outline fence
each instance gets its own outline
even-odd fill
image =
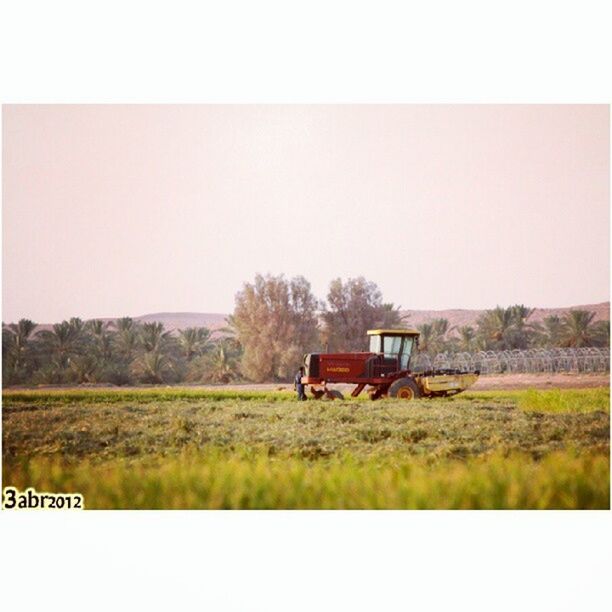
[[[609,348],[586,347],[588,348],[561,348],[494,351],[481,351],[474,353],[463,352],[457,353],[440,353],[434,356],[422,353],[415,354],[411,361],[411,369],[417,372],[432,369],[447,369],[478,370],[483,374],[516,373],[547,373],[557,372],[580,373],[598,373],[610,371],[610,352]]]

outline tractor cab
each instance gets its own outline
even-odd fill
[[[378,329],[366,331],[369,338],[369,352],[383,355],[384,365],[388,367],[395,366],[397,370],[408,370],[413,349],[418,345],[419,332],[415,329]]]

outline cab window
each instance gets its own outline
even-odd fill
[[[371,336],[370,337],[370,349],[369,347],[370,352],[375,353],[380,353],[382,352],[381,347],[381,336],[377,335],[373,335]]]
[[[414,343],[414,337],[405,337],[402,349],[401,360],[401,369],[408,369],[408,366],[412,350]]]
[[[400,351],[400,347],[402,339],[401,336],[383,336],[383,350],[384,356],[389,358],[396,357]]]

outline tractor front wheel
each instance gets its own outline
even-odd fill
[[[390,397],[409,400],[421,398],[421,392],[416,382],[412,378],[404,377],[393,382],[389,388],[389,393]]]

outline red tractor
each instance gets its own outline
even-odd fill
[[[367,331],[370,341],[370,350],[366,352],[344,353],[315,353],[307,354],[304,359],[305,370],[302,383],[310,386],[312,395],[318,399],[324,396],[330,399],[344,399],[342,394],[339,390],[327,388],[329,383],[356,384],[350,396],[357,397],[368,386],[368,395],[374,400],[383,397],[403,398],[408,400],[421,397],[441,397],[457,394],[471,386],[478,379],[479,371],[465,372],[457,370],[432,370],[421,372],[411,372],[410,362],[413,351],[418,345],[419,332],[414,329],[378,329]]]

